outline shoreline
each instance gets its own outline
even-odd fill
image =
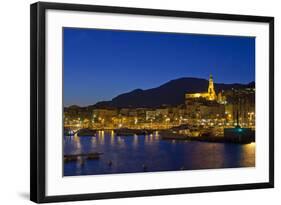
[[[82,129],[80,130],[76,133],[78,137],[89,136],[94,136],[100,131],[112,131],[114,132],[116,136],[131,137],[129,136],[140,135],[149,135],[159,131],[159,135],[161,140],[166,140],[187,141],[195,141],[204,142],[225,143],[247,144],[254,142],[255,142],[255,136],[252,136],[244,138],[233,138],[229,139],[224,137],[225,136],[195,136],[197,137],[190,136],[183,134],[175,133],[171,131],[172,129],[163,130],[147,129],[131,129],[127,128],[113,129],[107,129],[109,130],[101,129],[90,129],[86,128],[88,129]],[[67,136],[71,136],[75,134],[69,135],[65,135]]]
[[[166,137],[161,136],[161,139],[164,140],[168,140],[185,141],[194,141],[201,142],[218,143],[224,143],[241,144],[248,144],[253,143],[255,142],[254,138],[253,140],[246,140],[242,141],[226,139],[223,137],[207,137],[203,136],[199,137],[179,136],[173,137]]]

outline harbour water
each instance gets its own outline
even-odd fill
[[[100,131],[94,136],[64,136],[64,155],[99,152],[102,153],[99,159],[87,159],[84,157],[80,157],[76,160],[64,162],[64,176],[90,175],[103,174],[130,173],[142,172],[165,171],[193,170],[200,169],[234,168],[245,167],[255,167],[255,143],[247,144],[217,143],[189,141],[162,140],[158,133],[148,135],[116,136],[113,131]]]

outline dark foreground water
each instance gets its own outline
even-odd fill
[[[246,167],[251,167],[255,166],[255,143],[243,145],[238,144],[218,143],[210,143],[206,142],[161,140],[158,134],[143,136],[129,136],[123,137],[115,136],[113,132],[100,132],[95,136],[84,137],[72,136],[64,136],[64,150],[65,154],[73,154],[99,152],[103,153],[98,160],[88,160],[82,157],[75,161],[64,163],[64,176],[85,175],[140,172],[186,170],[203,169],[223,168]]]

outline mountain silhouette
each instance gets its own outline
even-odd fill
[[[185,93],[207,92],[209,80],[197,78],[181,78],[174,80],[172,80],[158,87],[145,90],[139,89],[134,90],[130,92],[121,94],[117,96],[110,101],[103,101],[96,103],[93,107],[98,108],[111,107],[118,108],[122,108],[151,107],[159,107],[165,105],[173,106],[183,104],[185,100]],[[217,93],[222,90],[228,90],[233,88],[235,89],[251,87],[255,87],[255,82],[252,82],[248,84],[239,84],[237,83],[231,84],[215,83],[214,85]]]

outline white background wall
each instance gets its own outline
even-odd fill
[[[32,204],[28,201],[29,195],[29,4],[35,2],[28,0],[9,0],[0,2],[0,24],[1,22],[0,38],[0,122],[0,204]],[[278,58],[280,53],[281,19],[280,4],[278,0],[228,0],[174,0],[170,1],[158,0],[119,0],[118,2],[113,0],[104,0],[64,1],[60,2],[93,4],[136,7],[180,10],[239,14],[258,15],[266,15],[275,17],[275,77],[276,81],[275,88],[275,126],[279,128],[281,121],[280,114],[281,95],[279,91],[281,87],[281,81],[277,79],[281,77],[280,69],[280,58]],[[279,137],[281,133],[280,130],[276,130],[275,139],[276,188],[272,189],[241,191],[197,194],[134,198],[93,201],[73,202],[69,204],[127,204],[188,204],[226,204],[230,205],[235,204],[280,204],[281,194],[281,166],[280,159],[281,153],[280,149],[281,142]]]

